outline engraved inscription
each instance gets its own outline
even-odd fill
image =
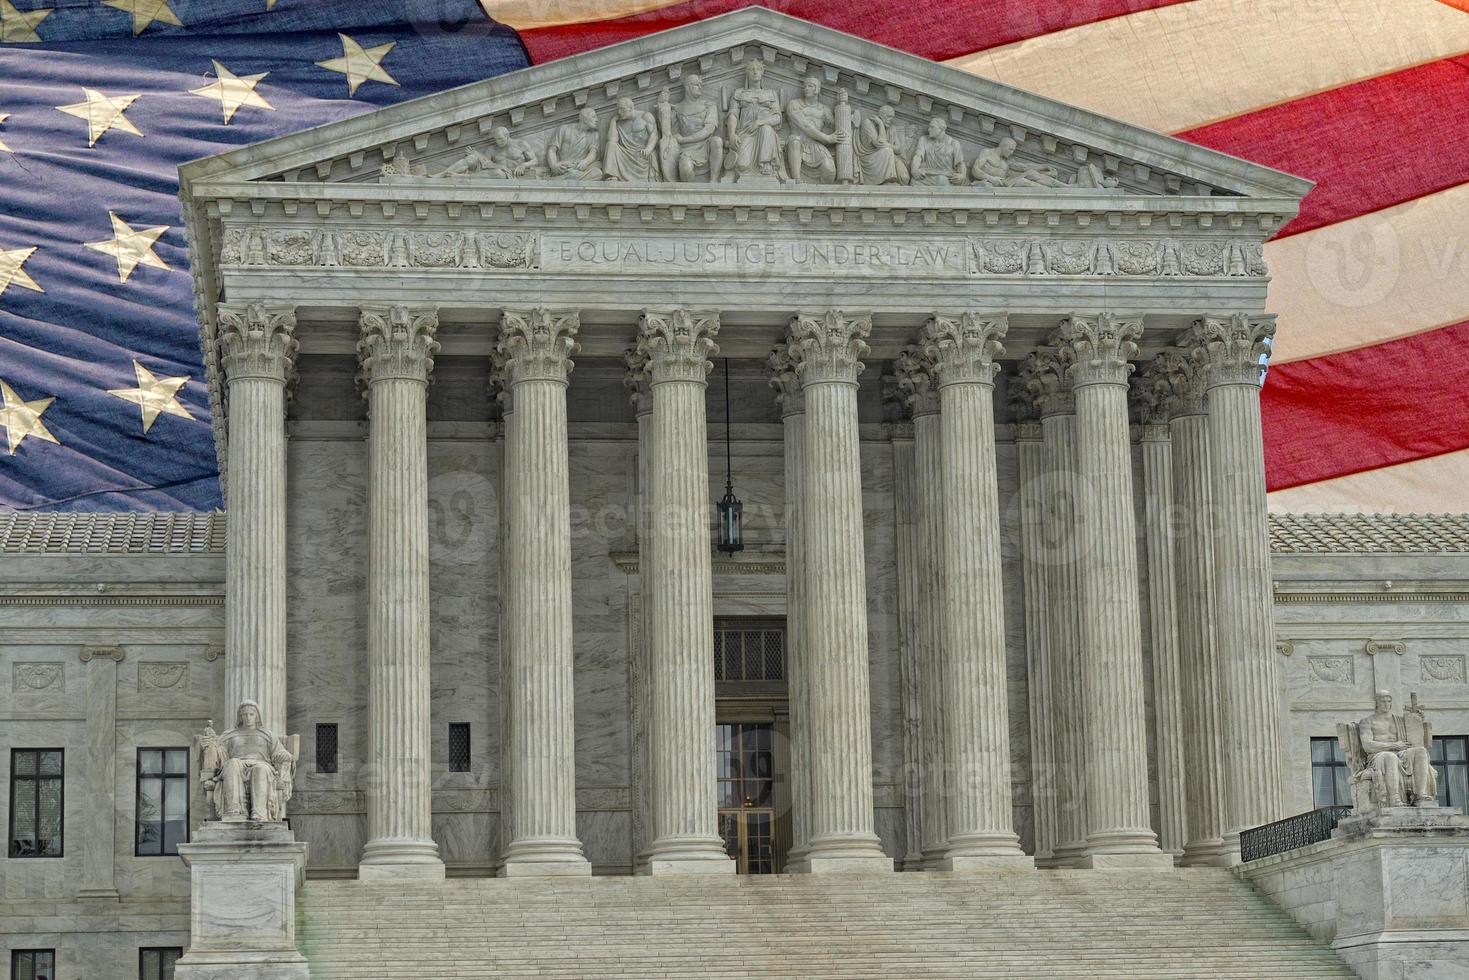
[[[818,275],[835,272],[881,275],[964,275],[969,272],[965,246],[957,241],[886,241],[857,238],[812,238],[789,241],[755,238],[745,239],[722,237],[633,238],[546,237],[542,245],[542,267],[548,270],[615,271],[628,273],[682,271],[716,273],[787,275]]]

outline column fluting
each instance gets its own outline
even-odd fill
[[[1158,836],[1161,849],[1177,858],[1182,854],[1187,835],[1187,813],[1184,754],[1186,739],[1182,714],[1174,544],[1171,523],[1174,515],[1172,458],[1167,405],[1169,382],[1163,364],[1155,360],[1130,388],[1130,400],[1139,425],[1143,470],[1144,521],[1150,649],[1153,683],[1155,765],[1159,807]]]
[[[252,699],[260,704],[262,725],[275,733],[287,731],[286,488],[286,403],[295,380],[296,320],[294,307],[252,304],[244,306],[221,305],[217,310],[220,355],[227,391],[228,508],[225,617],[226,621],[225,708],[231,718],[240,702]]]
[[[1034,832],[1034,857],[1038,866],[1051,866],[1057,841],[1057,791],[1055,776],[1053,686],[1049,639],[1049,601],[1045,516],[1046,458],[1038,405],[1023,377],[1011,377],[1008,393],[1015,417],[1015,440],[1019,485],[1020,528],[1030,741],[1030,787]]]
[[[375,777],[367,791],[369,837],[359,867],[359,877],[443,877],[444,867],[432,836],[430,650],[426,393],[437,349],[438,314],[433,308],[362,307],[359,319],[359,375],[369,406],[368,568],[369,756]]]
[[[634,408],[638,435],[637,478],[637,537],[639,560],[638,628],[629,681],[633,750],[632,760],[634,804],[633,819],[635,867],[645,867],[653,836],[653,808],[654,794],[651,765],[652,730],[650,705],[651,691],[651,667],[649,627],[652,617],[653,590],[648,586],[652,568],[651,514],[652,444],[652,397],[647,357],[633,347],[624,352],[624,385],[631,391],[630,400]]]
[[[947,844],[940,870],[965,871],[1033,867],[1035,862],[1021,851],[1013,826],[1004,611],[993,400],[997,362],[1008,325],[1005,317],[962,314],[933,316],[920,334],[920,346],[938,381],[942,422],[941,523],[946,539],[942,568],[946,588],[942,612],[947,649],[942,671],[942,701],[947,782]]]
[[[807,684],[807,652],[805,648],[805,572],[801,504],[804,481],[804,460],[805,403],[794,357],[788,344],[776,345],[767,361],[768,375],[781,413],[783,433],[786,552],[786,669],[789,711],[792,844],[784,871],[803,871],[809,846],[811,795],[809,751],[810,708]]]
[[[914,489],[918,581],[915,630],[919,716],[919,800],[922,860],[925,867],[935,867],[943,860],[947,847],[946,758],[944,744],[942,678],[945,643],[944,598],[946,585],[943,572],[945,537],[942,522],[943,460],[942,425],[938,387],[929,362],[917,347],[910,347],[900,351],[894,365],[898,389],[912,416],[915,466]]]
[[[1055,338],[1071,350],[1070,374],[1076,404],[1081,556],[1082,677],[1087,725],[1085,776],[1087,791],[1087,850],[1083,864],[1094,868],[1172,866],[1172,857],[1161,852],[1150,824],[1146,722],[1132,467],[1128,421],[1128,379],[1143,321],[1104,313],[1093,316],[1075,315],[1061,322]]]
[[[653,403],[651,429],[652,458],[651,573],[645,585],[653,591],[649,629],[652,676],[652,759],[655,836],[645,871],[652,874],[734,873],[716,826],[716,782],[713,740],[715,721],[711,546],[709,536],[709,481],[705,398],[719,321],[715,312],[645,311],[640,323],[638,349],[647,359]]]
[[[1237,853],[1239,832],[1283,817],[1267,510],[1259,396],[1275,326],[1274,316],[1239,314],[1201,317],[1187,332],[1182,344],[1206,370],[1209,452],[1213,511],[1218,643],[1222,700],[1221,727],[1225,781],[1225,847],[1232,860]]]
[[[919,547],[917,520],[916,449],[906,402],[894,383],[891,388],[884,377],[884,406],[892,452],[893,484],[894,551],[897,570],[898,679],[901,708],[903,764],[901,784],[904,799],[901,857],[896,861],[899,871],[923,870],[921,792],[922,740],[917,637],[919,627],[917,610],[920,592]]]
[[[1076,414],[1069,372],[1069,348],[1043,348],[1032,353],[1021,366],[1021,379],[1041,418],[1044,475],[1041,481],[1040,528],[1027,564],[1038,565],[1045,582],[1047,600],[1046,621],[1053,769],[1041,774],[1054,799],[1055,833],[1051,864],[1057,867],[1078,867],[1085,853],[1087,824],[1085,758],[1088,733],[1081,662],[1081,555],[1076,450]]]
[[[507,482],[510,505],[509,578],[511,660],[510,781],[515,825],[501,870],[503,876],[586,875],[592,871],[576,835],[574,662],[573,657],[569,479],[566,391],[579,321],[576,312],[541,310],[503,312],[498,350],[515,408],[509,419]]]
[[[830,311],[819,314],[799,314],[791,321],[789,347],[799,350],[798,369],[806,405],[804,448],[805,476],[801,503],[806,575],[806,637],[812,810],[806,870],[815,873],[893,870],[892,860],[884,855],[874,829],[865,565],[857,390],[871,317]]]

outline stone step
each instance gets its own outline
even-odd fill
[[[1345,980],[1351,976],[1340,961],[1249,886],[1221,868],[1172,872],[1043,872],[986,876],[903,874],[841,878],[608,878],[548,880],[451,879],[439,882],[308,881],[298,903],[298,940],[317,980],[383,980],[412,976],[471,978],[730,980],[749,977],[813,980],[934,980],[1028,976],[1106,980],[1201,977],[1235,980]]]

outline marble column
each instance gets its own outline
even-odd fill
[[[786,552],[787,671],[790,735],[792,819],[792,844],[784,871],[793,872],[804,870],[809,846],[809,826],[811,802],[809,727],[810,716],[805,641],[805,575],[801,505],[804,481],[804,459],[805,404],[795,358],[788,344],[777,344],[767,360],[768,375],[781,413],[783,431]]]
[[[116,824],[117,690],[118,664],[126,658],[122,647],[85,647],[80,654],[85,676],[85,718],[86,758],[83,788],[82,879],[77,892],[78,898],[117,901],[119,896],[116,886],[115,863]]]
[[[513,803],[513,833],[500,873],[505,877],[591,874],[576,833],[574,697],[569,473],[566,392],[580,320],[575,312],[539,310],[504,310],[497,348],[514,405],[508,424],[509,565],[511,718],[509,780]]]
[[[917,519],[916,448],[911,421],[907,420],[907,404],[895,387],[884,392],[884,407],[888,414],[889,436],[893,456],[895,552],[897,571],[897,597],[899,691],[902,717],[904,824],[902,856],[898,861],[899,870],[910,871],[923,869],[921,807],[922,736],[917,637],[920,627],[917,610],[920,594],[919,547]]]
[[[638,435],[636,478],[637,539],[639,560],[638,625],[629,680],[631,725],[633,730],[632,787],[634,800],[633,823],[634,867],[645,868],[653,836],[653,810],[655,795],[652,779],[652,737],[650,704],[652,679],[649,625],[652,619],[653,590],[647,585],[653,566],[652,557],[651,502],[650,485],[653,473],[652,448],[652,416],[653,404],[647,356],[633,347],[624,352],[624,384],[630,391],[630,400],[634,408]]]
[[[1040,487],[1041,530],[1031,536],[1026,562],[1043,572],[1047,601],[1045,635],[1051,720],[1053,768],[1043,776],[1054,793],[1055,835],[1050,864],[1056,867],[1079,867],[1086,848],[1086,797],[1085,756],[1087,734],[1081,661],[1080,607],[1081,603],[1079,501],[1076,485],[1076,417],[1073,393],[1067,371],[1070,361],[1069,348],[1044,348],[1032,353],[1021,366],[1021,379],[1041,419],[1044,473]]]
[[[1128,378],[1143,326],[1141,319],[1102,314],[1090,316],[1075,315],[1061,322],[1055,341],[1071,350],[1070,376],[1076,401],[1082,640],[1081,679],[1085,694],[1086,738],[1087,844],[1084,866],[1096,868],[1172,867],[1172,857],[1161,852],[1150,824],[1146,723],[1132,467],[1128,419]]]
[[[651,478],[651,568],[644,587],[653,590],[648,629],[652,672],[652,771],[654,788],[654,837],[645,871],[650,874],[733,873],[735,869],[717,832],[715,758],[712,739],[715,723],[709,471],[705,398],[719,321],[716,313],[676,310],[645,312],[640,323],[638,349],[647,359],[653,403],[650,453],[656,462]]]
[[[1045,504],[1046,458],[1038,406],[1022,377],[1011,377],[1009,388],[1010,401],[1015,418],[1015,442],[1018,471],[1022,572],[1030,741],[1030,794],[1033,817],[1035,862],[1044,868],[1051,865],[1056,844],[1057,790],[1055,778],[1052,684],[1049,638]]]
[[[431,797],[431,726],[426,397],[436,351],[437,313],[433,308],[363,307],[360,312],[359,373],[369,404],[368,564],[369,761],[374,774],[367,787],[368,837],[358,872],[362,879],[393,876],[444,877],[444,867],[432,836]]]
[[[226,383],[228,473],[226,491],[228,508],[225,617],[226,621],[225,714],[232,717],[237,705],[248,698],[261,704],[262,724],[273,732],[286,732],[287,686],[286,659],[286,404],[295,380],[296,320],[294,307],[253,304],[242,306],[220,305],[217,310],[220,361]]]
[[[1144,538],[1147,560],[1146,584],[1148,601],[1149,649],[1152,668],[1155,759],[1159,812],[1157,831],[1161,849],[1177,858],[1182,854],[1187,835],[1187,818],[1184,757],[1186,737],[1183,729],[1173,535],[1172,462],[1167,402],[1169,382],[1156,360],[1133,384],[1130,393],[1133,411],[1137,420],[1143,460]]]
[[[915,631],[920,745],[919,804],[922,860],[925,867],[937,867],[947,851],[947,814],[942,692],[945,640],[943,560],[946,536],[942,524],[943,449],[939,391],[930,363],[917,347],[902,349],[894,362],[897,386],[911,413],[914,436],[914,493],[917,548],[917,627]]]
[[[1205,407],[1205,370],[1189,355],[1171,350],[1157,358],[1168,376],[1168,402],[1174,508],[1174,542],[1181,695],[1185,724],[1185,777],[1188,809],[1186,837],[1182,865],[1213,865],[1224,861],[1219,674],[1215,612],[1216,598],[1210,481],[1208,418]]]
[[[801,502],[806,589],[805,649],[807,656],[812,811],[806,868],[812,873],[890,871],[894,863],[883,854],[874,826],[864,540],[857,392],[871,317],[830,311],[798,315],[791,321],[789,346],[799,351],[798,370],[806,406],[804,445],[805,477]]]
[[[1225,849],[1237,856],[1239,832],[1283,817],[1272,610],[1272,592],[1259,395],[1276,323],[1273,316],[1238,314],[1202,317],[1188,330],[1182,345],[1200,360],[1206,372],[1209,450],[1214,527],[1216,609],[1222,702],[1221,727],[1225,793]]]
[[[1034,867],[1034,860],[1022,852],[1013,825],[1003,589],[994,413],[994,380],[1008,323],[1004,317],[965,313],[934,315],[920,333],[920,347],[933,368],[940,395],[942,424],[941,525],[946,538],[942,569],[946,586],[943,611],[947,647],[941,676],[947,785],[947,846],[938,870],[971,871]]]
[[[513,766],[510,741],[514,712],[511,623],[509,538],[510,534],[510,462],[514,455],[510,447],[514,399],[506,383],[504,351],[496,347],[491,353],[490,386],[500,414],[496,443],[497,453],[497,489],[498,517],[496,546],[497,568],[498,639],[499,771],[498,787],[499,817],[498,864],[502,867],[514,834],[514,802],[510,776]]]

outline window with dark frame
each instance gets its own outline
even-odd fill
[[[450,723],[448,746],[449,772],[469,772],[471,768],[470,723]]]
[[[1440,806],[1459,808],[1469,814],[1469,736],[1462,735],[1434,736],[1430,749],[1430,760],[1437,773],[1437,799]]]
[[[11,749],[10,808],[8,857],[13,858],[58,858],[63,856],[64,799],[64,753],[61,748],[49,749]]]
[[[18,949],[11,952],[10,963],[10,972],[11,980],[55,980],[55,949],[38,949],[22,950]]]
[[[185,748],[139,748],[137,754],[136,816],[135,851],[136,856],[176,856],[178,845],[188,841],[189,825],[189,750]]]
[[[175,964],[184,951],[181,947],[154,947],[152,948],[141,948],[139,952],[139,980],[173,980],[175,973]]]
[[[1351,773],[1337,737],[1311,737],[1310,744],[1313,802],[1314,808],[1352,804],[1349,781]]]
[[[316,731],[315,769],[317,773],[338,773],[338,724],[316,724]]]
[[[778,621],[756,621],[731,619],[716,621],[714,635],[715,680],[719,682],[785,681],[785,623]]]

